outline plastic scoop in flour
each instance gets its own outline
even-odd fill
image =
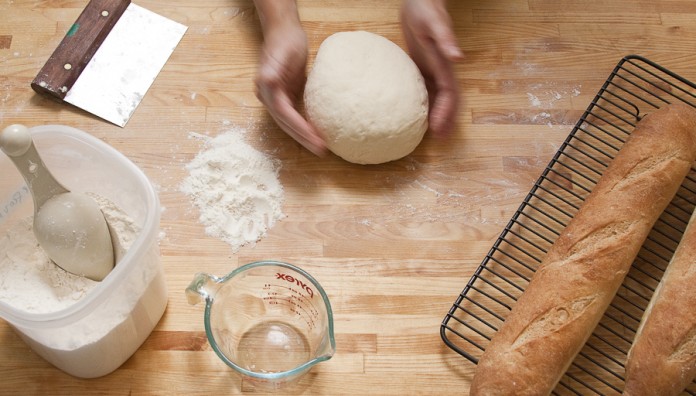
[[[27,127],[20,125],[10,125],[0,132],[0,147],[12,160],[24,178],[32,194],[34,202],[34,216],[33,229],[38,242],[54,263],[70,273],[98,281],[107,276],[114,266],[114,250],[109,227],[99,206],[95,200],[84,194],[69,191],[56,180],[45,166],[36,149]]]

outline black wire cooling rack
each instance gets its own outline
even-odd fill
[[[576,212],[640,118],[665,104],[682,101],[696,107],[696,85],[647,59],[633,55],[621,60],[543,172],[452,306],[441,324],[441,338],[451,348],[475,364],[525,288],[549,247]],[[620,394],[624,384],[624,362],[643,313],[681,237],[696,203],[696,169],[692,168],[673,201],[659,219],[645,243],[617,295],[592,335],[554,391],[557,395]],[[686,394],[696,395],[696,381],[687,388]]]

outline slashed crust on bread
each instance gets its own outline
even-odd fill
[[[543,395],[551,392],[592,333],[620,286],[654,224],[672,199],[696,159],[696,111],[683,103],[666,106],[643,118],[605,171],[581,207],[551,247],[526,289],[486,349],[478,364],[470,391],[472,395]]]

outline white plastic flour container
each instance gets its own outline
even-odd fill
[[[111,273],[74,304],[58,311],[47,313],[33,313],[21,310],[0,300],[0,317],[7,321],[34,351],[56,367],[76,377],[91,378],[106,375],[119,367],[136,351],[149,335],[164,313],[167,303],[167,291],[158,246],[160,207],[156,192],[144,173],[126,157],[107,144],[85,132],[65,126],[50,125],[31,128],[30,132],[38,151],[47,166],[58,180],[71,190],[95,194],[110,200],[131,218],[139,230],[133,239],[130,247],[119,259]],[[18,222],[33,214],[32,198],[21,176],[7,156],[0,151],[0,236],[4,236]]]

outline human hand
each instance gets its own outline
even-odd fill
[[[453,63],[462,59],[463,55],[457,43],[453,32],[451,19],[445,7],[445,0],[403,0],[401,10],[401,23],[407,46],[414,61],[421,71],[425,80],[430,99],[429,128],[436,136],[447,136],[454,127],[459,99],[459,92],[457,82],[454,75]]]
[[[306,81],[305,69],[307,61],[307,42],[306,35],[299,22],[299,18],[292,18],[292,14],[282,13],[282,18],[274,18],[278,9],[271,10],[263,14],[264,9],[257,3],[261,17],[264,34],[264,42],[257,76],[255,80],[257,97],[267,108],[269,112],[280,128],[314,154],[323,155],[326,151],[325,139],[298,111],[296,107]],[[273,8],[278,4],[271,0]]]

